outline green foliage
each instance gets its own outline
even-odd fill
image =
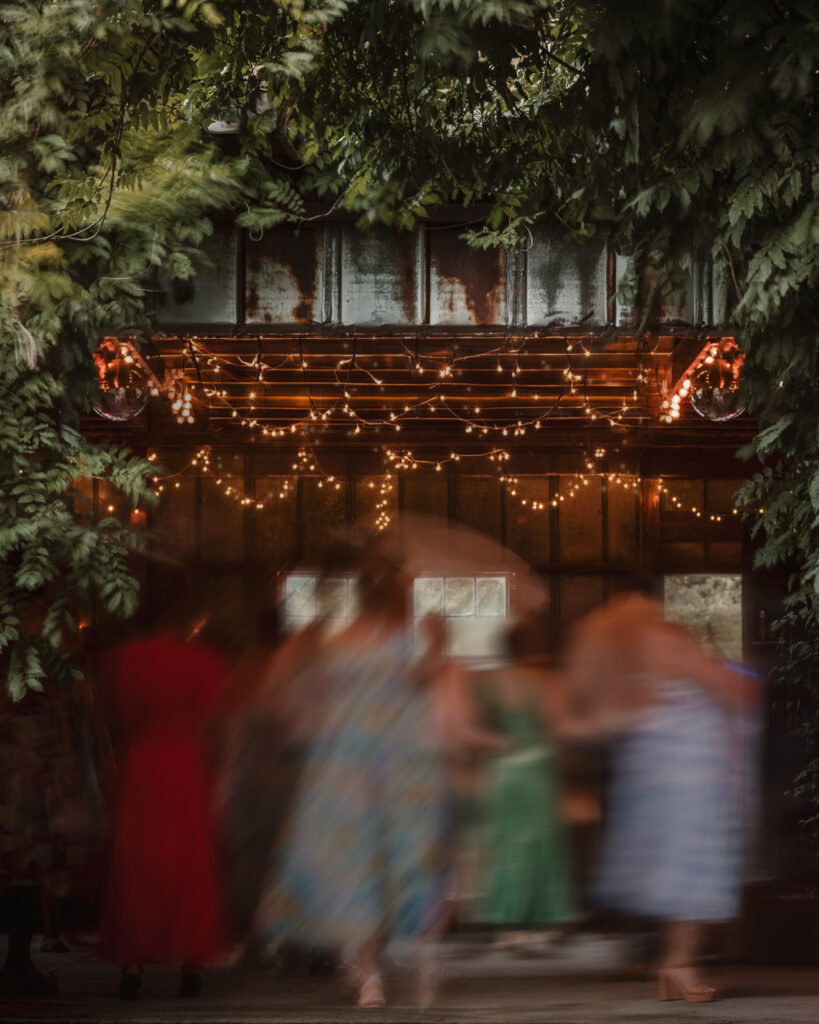
[[[129,552],[139,538],[113,517],[96,522],[81,501],[94,479],[111,486],[134,507],[152,500],[152,465],[117,447],[91,444],[78,429],[96,388],[91,355],[104,334],[147,326],[156,269],[171,279],[189,277],[201,239],[212,230],[209,211],[228,208],[242,196],[241,175],[247,162],[216,160],[198,128],[188,125],[183,91],[195,76],[197,50],[219,19],[213,7],[195,4],[170,8],[124,1],[61,0],[58,4],[33,1],[2,5],[0,17],[6,30],[0,48],[0,560],[0,662],[13,698],[52,683],[69,685],[77,670],[72,661],[79,618],[93,607],[109,615],[128,616],[138,607],[138,587],[129,569]]]
[[[487,204],[487,217],[464,232],[474,246],[527,246],[532,225],[544,220],[559,222],[581,240],[605,231],[618,251],[631,254],[631,277],[620,286],[630,292],[648,269],[655,288],[667,294],[680,285],[695,261],[710,262],[722,304],[722,328],[736,337],[746,356],[743,377],[745,398],[760,424],[742,497],[759,543],[758,566],[784,564],[794,571],[781,637],[793,694],[809,693],[819,673],[819,409],[815,396],[819,342],[816,295],[819,287],[819,129],[816,116],[815,68],[819,65],[819,11],[807,0],[786,4],[764,0],[683,0],[672,5],[645,0],[491,3],[436,0],[380,0],[331,8],[282,2],[272,18],[260,8],[219,8],[225,15],[200,83],[206,95],[234,96],[248,87],[256,99],[262,78],[277,111],[272,176],[288,183],[284,192],[266,183],[242,222],[261,229],[282,216],[303,217],[289,187],[358,213],[361,222],[412,228],[440,203]],[[819,812],[816,762],[809,759],[799,792]],[[242,150],[259,166],[259,139],[247,117],[242,129]],[[810,727],[819,733],[815,702]]]
[[[15,510],[2,524],[6,558],[0,591],[6,646],[14,655],[12,679],[39,686],[46,653],[62,643],[62,559],[37,531],[67,503],[65,468],[85,443],[64,425],[85,408],[92,390],[89,355],[103,331],[140,327],[149,320],[147,288],[157,267],[169,277],[188,278],[212,209],[234,210],[241,225],[256,231],[346,208],[361,221],[411,229],[439,204],[484,205],[485,218],[464,228],[474,246],[528,246],[533,224],[553,221],[583,240],[604,232],[618,251],[631,254],[627,292],[650,267],[656,289],[672,291],[695,261],[710,261],[723,302],[723,329],[736,336],[745,354],[744,393],[760,424],[742,497],[760,541],[759,565],[787,564],[794,572],[782,637],[795,691],[808,692],[819,672],[819,406],[815,399],[819,265],[819,142],[815,104],[815,70],[819,63],[819,15],[810,0],[682,0],[672,5],[640,0],[295,0],[160,4],[137,0],[30,0],[1,7],[8,33],[0,50],[0,293],[6,352],[26,346],[21,324],[37,345],[38,370],[20,373],[21,415],[1,420],[3,501]],[[123,542],[114,524],[95,524],[74,543],[70,554],[116,607],[126,611],[133,599],[122,565],[103,556]],[[54,591],[35,646],[19,640],[25,595]],[[240,117],[238,156],[208,146],[206,125],[231,111]],[[136,500],[140,468],[130,483],[128,462],[95,462],[86,451],[75,463],[116,479]],[[818,809],[815,762],[801,781]],[[91,570],[107,564],[105,580]]]

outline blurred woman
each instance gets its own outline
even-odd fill
[[[409,580],[387,565],[366,569],[361,576],[361,616],[329,643],[320,664],[310,670],[327,674],[327,703],[308,755],[278,877],[275,866],[257,918],[259,929],[271,940],[289,939],[339,950],[353,966],[361,1007],[381,1007],[385,1003],[380,960],[387,940],[420,938],[435,923],[443,891],[443,770],[434,725],[435,705],[414,657],[414,636],[407,626],[407,588]]]
[[[213,778],[205,755],[204,728],[223,691],[227,666],[218,651],[193,637],[195,630],[173,631],[128,643],[113,653],[109,664],[112,735],[118,767],[114,800],[110,862],[101,920],[101,954],[123,965],[119,996],[128,1000],[137,997],[141,986],[142,963],[182,963],[180,996],[197,996],[201,988],[201,966],[225,952],[223,893],[217,858]]]
[[[613,759],[608,821],[595,891],[597,903],[610,908],[663,920],[663,950],[658,973],[660,999],[680,995],[688,1001],[711,1001],[717,991],[703,982],[695,966],[704,924],[737,915],[742,865],[742,793],[747,767],[740,724],[744,710],[758,699],[751,678],[707,657],[689,632],[664,620],[662,605],[640,593],[619,596],[584,620],[574,637],[568,663],[575,696],[600,735],[611,737]]]
[[[483,862],[486,877],[481,919],[507,931],[500,945],[512,947],[531,941],[533,929],[564,922],[574,915],[567,830],[561,815],[561,788],[552,735],[553,724],[562,720],[557,675],[543,667],[533,627],[522,624],[511,631],[508,640],[509,664],[478,674],[474,691],[486,725],[500,737],[503,746],[487,761],[482,813],[485,842]]]

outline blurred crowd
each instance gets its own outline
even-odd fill
[[[99,928],[98,953],[119,966],[119,997],[138,997],[146,964],[179,964],[181,996],[199,995],[204,965],[244,958],[297,955],[320,968],[345,970],[361,1007],[385,1006],[383,967],[387,946],[398,939],[415,944],[420,1004],[434,1000],[440,939],[467,918],[490,928],[497,947],[538,951],[565,940],[594,907],[653,919],[660,937],[655,966],[659,998],[714,999],[697,965],[706,924],[736,916],[753,804],[760,682],[750,670],[708,655],[688,631],[665,620],[661,601],[632,584],[557,638],[534,608],[510,620],[504,652],[489,663],[470,665],[447,654],[447,623],[443,616],[413,617],[411,566],[363,551],[357,563],[358,614],[338,630],[321,618],[290,632],[275,610],[264,614],[238,647],[214,629],[217,613],[180,581],[175,616],[158,631],[122,642],[89,660],[86,681],[69,694],[46,690],[0,707],[0,871],[9,941],[0,994],[49,992],[52,984],[31,959],[32,934],[42,918],[45,950],[64,948],[65,907],[97,907],[92,920],[72,924]]]

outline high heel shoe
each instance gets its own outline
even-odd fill
[[[658,996],[661,1001],[665,1001],[679,997],[688,1002],[710,1002],[716,998],[718,992],[715,988],[699,983],[692,984],[682,975],[680,970],[671,968],[659,969],[657,974],[658,984]]]
[[[380,973],[373,973],[364,979],[360,986],[358,1001],[358,1006],[362,1008],[383,1008],[386,1004],[383,988],[382,979]]]

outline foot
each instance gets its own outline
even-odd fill
[[[680,997],[689,1002],[706,1002],[714,1000],[718,991],[704,983],[693,966],[680,966],[678,967],[661,967],[658,971],[659,995],[661,1000]]]
[[[368,976],[362,983],[359,990],[358,1006],[362,1008],[380,1008],[386,1005],[381,975],[377,972]]]

